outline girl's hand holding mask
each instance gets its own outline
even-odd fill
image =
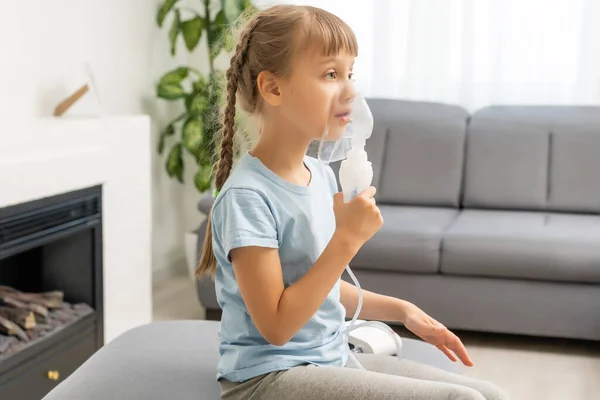
[[[342,192],[336,194],[334,198],[334,211],[336,222],[336,232],[340,234],[352,244],[358,246],[357,250],[379,230],[383,224],[383,220],[379,208],[376,206],[374,197],[376,190],[373,186],[356,195],[353,199],[347,203],[344,202]]]

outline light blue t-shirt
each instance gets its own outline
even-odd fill
[[[342,331],[346,312],[340,301],[340,279],[335,285],[319,309],[308,322],[289,342],[282,346],[274,346],[261,336],[251,318],[239,291],[229,254],[234,247],[257,246],[277,248],[280,256],[284,283],[286,288],[300,279],[314,264],[331,239],[335,229],[335,219],[333,211],[333,196],[338,189],[332,169],[307,155],[304,162],[311,173],[310,185],[300,186],[286,181],[267,168],[259,159],[245,152],[215,201],[212,212],[213,248],[218,264],[215,282],[217,299],[222,311],[221,329],[219,334],[221,355],[216,379],[224,378],[233,382],[239,382],[267,373],[303,364],[312,364],[320,366],[344,366],[348,356],[344,343]]]

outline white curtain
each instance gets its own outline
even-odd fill
[[[492,104],[600,104],[600,0],[364,0],[318,0],[282,1],[254,0],[258,6],[280,3],[309,4],[329,10],[344,19],[356,33],[360,48],[355,70],[357,86],[367,96],[442,102],[458,104],[471,110]]]

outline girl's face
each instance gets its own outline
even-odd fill
[[[282,83],[282,98],[281,111],[285,114],[286,120],[310,140],[319,140],[326,131],[330,140],[336,140],[342,136],[349,121],[349,115],[352,110],[352,102],[356,94],[352,79],[353,68],[355,57],[347,53],[342,53],[332,56],[324,56],[318,51],[309,51],[295,58],[292,68],[291,76]]]

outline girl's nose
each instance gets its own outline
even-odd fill
[[[341,82],[342,88],[341,92],[343,101],[349,103],[351,103],[354,99],[357,93],[356,89],[354,85],[354,82],[350,80],[346,80]]]

